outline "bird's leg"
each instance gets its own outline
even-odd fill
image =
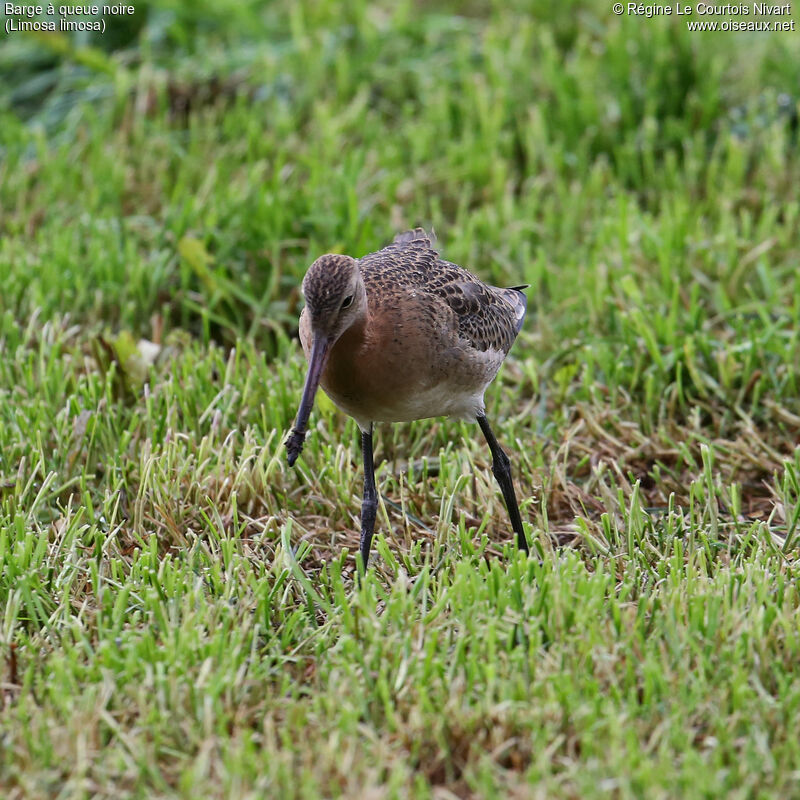
[[[492,471],[499,485],[507,507],[513,529],[517,536],[518,546],[527,554],[528,546],[513,485],[510,460],[499,444],[493,432],[485,415],[477,415],[477,420],[490,448],[492,459]]]
[[[362,508],[360,549],[361,563],[360,572],[365,572],[368,564],[377,511],[378,501],[374,470],[373,455],[372,422],[367,431],[361,431],[362,450],[364,470],[364,486]]]

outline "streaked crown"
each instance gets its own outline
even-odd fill
[[[308,309],[313,318],[319,318],[339,311],[343,298],[353,292],[358,276],[358,268],[355,259],[347,255],[327,254],[315,260],[309,268],[303,281],[303,291]]]

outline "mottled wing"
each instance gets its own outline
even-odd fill
[[[391,244],[376,252],[368,254],[359,259],[359,267],[366,282],[376,286],[386,284],[386,292],[380,293],[391,295],[390,289],[406,286],[422,286],[439,257],[433,246],[432,240],[423,229],[418,228],[398,235]]]
[[[434,248],[435,237],[419,228],[398,235],[390,245],[361,259],[360,265],[365,282],[373,285],[388,281],[393,289],[401,287],[417,288],[429,293],[439,303],[431,303],[430,311],[434,313],[438,304],[440,315],[447,307],[453,314],[459,335],[478,351],[497,350],[507,354],[520,328],[524,317],[526,297],[516,289],[499,289],[487,285],[467,270],[442,259]],[[389,292],[376,292],[376,296],[392,296]]]
[[[496,350],[508,353],[516,336],[518,329],[515,309],[498,290],[483,283],[477,279],[470,280],[469,274],[459,269],[459,276],[449,275],[451,279],[438,285],[438,291],[456,315],[460,336],[468,341],[478,351]]]

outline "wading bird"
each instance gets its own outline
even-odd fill
[[[302,284],[306,304],[300,316],[300,337],[309,366],[295,425],[286,442],[289,466],[293,466],[301,452],[316,391],[320,385],[336,406],[356,420],[361,433],[364,473],[360,550],[362,569],[367,569],[378,503],[373,461],[373,422],[405,422],[444,415],[478,421],[492,454],[492,469],[502,492],[520,549],[529,551],[513,486],[509,459],[496,440],[485,414],[484,392],[497,373],[521,328],[526,308],[525,286],[504,289],[489,286],[465,269],[440,258],[428,233],[419,228],[397,236],[389,246],[358,259],[345,255],[322,255],[309,267]]]

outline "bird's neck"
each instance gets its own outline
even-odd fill
[[[365,313],[354,319],[350,326],[344,331],[334,345],[333,350],[338,350],[339,352],[348,351],[352,353],[358,350],[364,341],[366,335],[367,325],[367,317]]]

